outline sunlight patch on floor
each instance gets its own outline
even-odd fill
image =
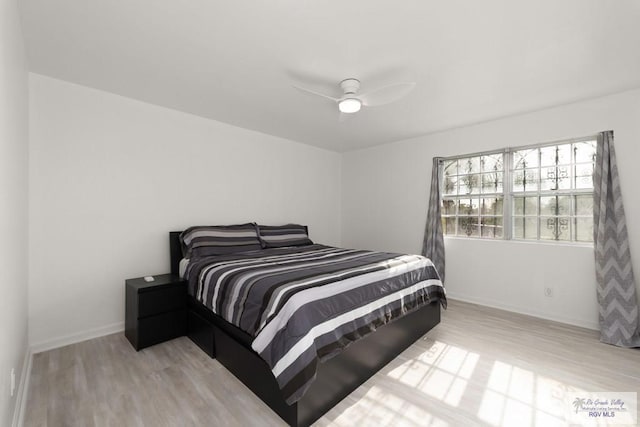
[[[367,393],[356,401],[337,418],[332,422],[333,426],[345,427],[350,426],[399,426],[416,427],[420,426],[429,427],[450,427],[448,423],[432,414],[429,410],[428,405],[421,406],[412,403],[394,393],[377,386],[372,386]]]
[[[466,389],[469,380],[479,359],[479,355],[454,346],[447,345],[436,341],[428,351],[423,352],[420,356],[409,360],[387,374],[387,376],[432,397],[441,400],[451,406],[457,407]]]
[[[581,390],[533,371],[498,360],[481,359],[479,354],[435,340],[426,350],[405,354],[405,362],[391,368],[386,374],[386,379],[371,387],[365,394],[358,398],[352,395],[350,404],[331,425],[340,426],[354,425],[415,426],[450,426],[447,411],[464,412],[471,423],[479,423],[497,426],[516,426],[541,427],[566,426],[567,393]],[[482,399],[475,398],[465,401],[465,393],[477,393]],[[475,400],[475,408],[466,404]]]
[[[479,410],[477,415],[480,420],[495,426],[561,426],[567,425],[566,416],[569,405],[565,397],[568,392],[583,391],[579,389],[534,372],[499,361],[495,361],[489,377]]]

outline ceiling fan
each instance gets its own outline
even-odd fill
[[[358,94],[360,87],[360,80],[353,78],[342,80],[339,84],[343,92],[342,97],[338,98],[294,85],[295,88],[302,91],[326,98],[337,103],[339,111],[346,114],[352,114],[358,112],[363,107],[371,107],[385,105],[396,101],[407,95],[415,86],[416,82],[407,82],[390,84],[370,91],[363,94]]]

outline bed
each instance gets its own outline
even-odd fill
[[[398,306],[384,306],[362,318],[346,313],[353,322],[362,322],[340,333],[326,330],[308,341],[312,344],[300,346],[307,329],[318,330],[334,327],[326,319],[304,326],[308,318],[296,317],[302,309],[288,310],[290,314],[282,315],[301,294],[282,292],[282,297],[269,296],[272,304],[258,307],[250,293],[236,283],[257,282],[256,277],[267,277],[263,268],[286,270],[287,285],[314,282],[304,294],[323,292],[335,285],[336,265],[347,263],[349,273],[340,283],[340,290],[358,280],[360,273],[351,273],[366,264],[368,276],[385,274],[378,265],[391,263],[392,267],[403,271],[394,275],[414,280],[416,272],[406,272],[409,258],[389,261],[391,254],[349,250],[308,243],[300,247],[281,246],[233,254],[218,254],[186,263],[183,259],[184,246],[180,239],[181,232],[170,232],[171,266],[172,273],[186,275],[189,281],[188,314],[188,336],[211,357],[215,358],[250,389],[290,426],[309,426],[414,342],[440,322],[440,305],[446,306],[446,299],[435,270],[425,269],[418,285],[406,283],[397,292],[411,292],[401,298]],[[340,303],[325,297],[317,299],[324,304],[315,313],[338,310]],[[376,288],[395,285],[387,277]],[[225,287],[223,277],[234,277],[235,282]],[[294,336],[296,346],[281,338]],[[419,292],[411,286],[423,286]],[[274,310],[276,304],[281,310]]]

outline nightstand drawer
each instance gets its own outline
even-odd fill
[[[185,335],[187,326],[187,314],[186,310],[179,310],[145,318],[138,321],[137,342],[137,349],[143,348]]]
[[[185,283],[183,285],[155,288],[146,292],[140,292],[138,296],[138,318],[142,318],[170,311],[181,310],[186,309],[187,293],[187,287]]]

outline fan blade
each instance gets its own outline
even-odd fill
[[[362,95],[358,96],[364,106],[378,106],[391,103],[396,101],[407,95],[415,87],[416,83],[414,82],[407,82],[405,83],[397,83],[382,87]]]
[[[292,86],[298,90],[308,93],[318,96],[326,98],[333,101],[337,103],[339,100],[339,98],[335,98],[331,96],[324,94],[305,88],[297,86]]]

